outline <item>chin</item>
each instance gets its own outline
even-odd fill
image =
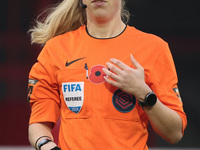
[[[94,15],[96,18],[100,18],[104,19],[108,17],[108,13],[104,11],[100,11],[102,10],[95,12]]]

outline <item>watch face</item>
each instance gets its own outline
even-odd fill
[[[152,93],[148,95],[147,100],[146,102],[148,106],[152,106],[156,103],[157,99],[156,95],[153,93]]]

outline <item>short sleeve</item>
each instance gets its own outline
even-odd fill
[[[160,54],[159,54],[157,59],[155,62],[154,67],[152,70],[151,83],[151,87],[152,89],[155,93],[160,101],[165,105],[178,113],[182,120],[183,128],[183,134],[187,124],[187,120],[186,115],[183,109],[183,104],[178,88],[178,80],[176,71],[173,59],[169,48],[167,43],[165,43],[160,50]]]
[[[52,62],[50,56],[49,58],[48,49],[46,45],[41,52],[38,57],[38,62],[34,64],[32,68],[31,69],[29,76],[28,97],[31,107],[31,114],[29,124],[39,122],[51,122],[56,123],[60,115],[60,101],[59,96],[58,85],[55,76],[55,70],[51,62]]]

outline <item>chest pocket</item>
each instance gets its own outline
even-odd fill
[[[105,83],[105,85],[107,89],[107,99],[108,100],[104,101],[104,110],[105,108],[104,114],[104,118],[109,119],[119,120],[128,121],[139,121],[139,117],[138,108],[139,107],[135,98],[133,95],[130,95],[112,86],[107,83]]]
[[[60,95],[61,103],[61,114],[63,118],[70,119],[89,118],[91,114],[90,107],[90,96],[88,92],[87,92],[89,89],[90,88],[88,79],[86,77],[86,70],[84,69],[65,69],[67,70],[62,70],[58,72],[58,78]],[[81,102],[82,100],[82,104]]]

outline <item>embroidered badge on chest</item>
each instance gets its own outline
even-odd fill
[[[119,111],[125,113],[130,112],[135,106],[136,102],[136,98],[132,95],[130,95],[126,93],[119,89],[113,94],[113,98],[112,99],[114,107]]]
[[[64,98],[64,100],[68,108],[73,112],[78,114],[80,111],[82,107],[84,99],[84,82],[64,82],[66,83],[62,83],[62,90]]]

